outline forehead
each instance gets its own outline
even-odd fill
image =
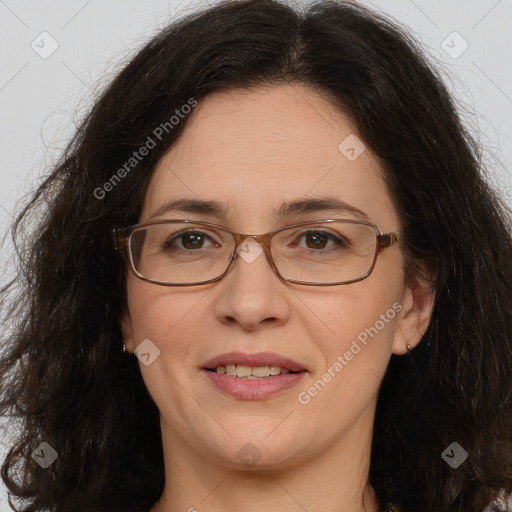
[[[244,222],[245,229],[268,226],[282,202],[312,197],[334,196],[358,208],[365,209],[369,219],[378,222],[384,216],[386,222],[393,222],[394,209],[386,189],[378,161],[367,147],[355,160],[351,152],[346,153],[346,146],[353,146],[357,152],[361,151],[362,143],[349,117],[343,114],[330,102],[311,89],[296,85],[282,85],[248,90],[231,90],[211,94],[196,107],[178,141],[159,161],[147,193],[141,220],[145,219],[165,202],[183,197],[224,202],[227,208],[227,221],[234,223]]]

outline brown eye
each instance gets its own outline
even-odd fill
[[[347,240],[330,232],[315,230],[311,230],[300,234],[296,241],[292,245],[296,247],[300,247],[315,250],[320,250],[337,248],[337,249],[349,246],[350,245]]]
[[[205,235],[198,233],[192,233],[181,236],[180,239],[184,248],[188,249],[192,249],[201,248],[205,240]]]
[[[324,249],[329,240],[330,237],[323,233],[315,232],[309,232],[305,234],[306,238],[306,244],[308,248],[315,249]]]
[[[183,231],[176,234],[171,237],[166,241],[165,246],[167,248],[184,249],[189,250],[200,249],[204,248],[207,241],[212,239],[206,234],[202,232],[198,231]],[[211,245],[219,245],[215,243]]]

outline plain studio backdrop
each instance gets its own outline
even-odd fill
[[[19,200],[31,190],[56,159],[95,97],[143,43],[176,17],[215,1],[165,0],[62,0],[56,1],[0,0],[0,162],[0,227],[3,237],[20,205]],[[512,207],[512,72],[510,52],[512,48],[512,0],[366,0],[361,2],[389,15],[405,25],[422,43],[460,103],[465,121],[485,146],[484,158],[492,172],[492,182]],[[2,244],[0,284],[7,282],[13,274],[9,269],[10,241]],[[0,484],[0,512],[9,512],[5,488]],[[0,442],[8,436],[8,430],[0,432]]]

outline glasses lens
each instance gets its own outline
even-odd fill
[[[147,279],[161,283],[169,283],[182,284],[206,281],[219,277],[226,269],[235,246],[233,238],[230,233],[222,230],[189,223],[163,223],[135,229],[130,236],[130,253],[134,268],[139,275]]]
[[[373,227],[365,224],[338,221],[329,223],[321,223],[294,227],[279,232],[273,237],[271,247],[273,258],[277,268],[282,276],[291,280],[322,284],[342,282],[356,280],[363,277],[371,270],[374,263],[377,247],[377,233]]]

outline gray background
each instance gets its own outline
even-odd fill
[[[0,231],[5,232],[20,204],[19,200],[32,189],[63,148],[94,98],[136,50],[143,43],[176,16],[213,1],[161,0],[138,1],[102,0],[31,1],[25,0],[0,0],[0,148]],[[512,0],[376,0],[362,2],[390,15],[407,26],[422,42],[427,51],[441,68],[446,82],[460,102],[465,121],[480,139],[485,149],[484,156],[492,173],[490,178],[507,202],[512,205],[512,71],[511,65],[512,33],[509,29],[512,19]],[[9,259],[10,243],[4,242],[0,259],[3,264]],[[4,489],[0,484],[0,512],[10,511],[3,495]],[[6,282],[10,274],[9,267],[0,273],[0,282]],[[59,46],[50,56],[53,44]]]

